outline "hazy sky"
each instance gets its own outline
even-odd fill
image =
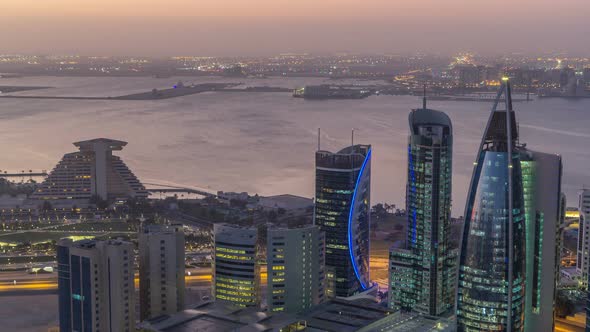
[[[417,50],[446,53],[462,50],[471,50],[485,52],[567,52],[575,54],[590,54],[590,44],[587,37],[590,30],[590,0],[174,0],[0,0],[0,52],[105,54],[188,55],[221,55],[266,54],[280,52],[393,52],[408,53]]]

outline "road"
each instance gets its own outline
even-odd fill
[[[213,222],[208,220],[185,214],[179,211],[173,211],[169,210],[165,212],[164,211],[163,215],[171,219],[186,225],[196,226],[197,227],[201,227],[205,229],[213,229]]]
[[[29,274],[25,272],[10,272],[6,273],[0,273],[0,296],[7,295],[18,295],[20,294],[33,295],[37,293],[42,294],[57,291],[57,273],[47,274]],[[186,270],[192,275],[185,275],[186,288],[197,287],[211,287],[212,276],[210,268],[201,268]],[[135,281],[136,288],[139,288],[139,279],[136,274]]]
[[[586,329],[577,325],[566,321],[558,320],[557,319],[556,324],[554,331],[557,332],[584,332]]]
[[[555,332],[584,332],[585,330],[586,317],[584,313],[576,313],[575,316],[569,316],[564,319],[557,318],[556,321]]]

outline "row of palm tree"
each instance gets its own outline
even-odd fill
[[[8,174],[8,171],[6,170],[0,170],[0,175],[1,173],[5,174]],[[24,175],[25,173],[26,175],[26,171],[25,170],[21,170],[20,173]],[[28,171],[29,174],[32,174],[34,170],[30,169]],[[41,173],[46,174],[47,172],[46,170],[42,170]]]

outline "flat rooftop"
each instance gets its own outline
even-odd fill
[[[263,197],[259,197],[259,205],[265,208],[282,208],[288,210],[304,209],[313,206],[313,199],[289,194],[282,194],[284,195],[279,195]]]
[[[257,308],[240,308],[222,303],[208,302],[172,315],[165,315],[148,320],[141,323],[140,327],[148,331],[163,332],[192,332],[196,331],[219,332],[252,332],[275,331],[294,322],[294,317],[286,314],[271,314],[261,311]]]
[[[335,299],[313,308],[309,311],[302,314],[299,318],[306,321],[308,327],[330,332],[354,332],[368,325],[376,322],[394,313],[395,312],[370,301],[364,299],[352,301],[339,299]]]
[[[94,139],[82,141],[72,143],[81,150],[79,151],[94,151],[96,145],[103,145],[107,146],[111,150],[123,150],[121,149],[129,143],[123,141],[105,138],[96,138]]]
[[[172,326],[162,329],[162,331],[167,332],[189,332],[200,331],[217,332],[234,331],[245,326],[247,324],[244,324],[206,314],[198,315],[188,320]]]

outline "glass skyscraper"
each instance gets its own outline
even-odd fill
[[[522,331],[524,327],[525,299],[525,276],[526,272],[525,259],[526,242],[525,225],[525,203],[523,191],[523,177],[521,167],[521,155],[519,151],[517,126],[514,112],[512,108],[510,85],[508,81],[504,80],[495,102],[477,154],[466,206],[465,221],[462,238],[458,276],[457,321],[458,331]],[[504,97],[505,110],[497,110],[498,103]]]
[[[405,248],[395,248],[390,251],[390,275],[389,304],[391,308],[400,308],[407,311],[413,310],[435,316],[443,314],[454,306],[455,292],[455,280],[457,251],[449,249],[451,199],[452,157],[452,127],[451,120],[445,113],[425,108],[412,110],[409,116],[410,133],[408,148],[408,166],[406,196],[407,226],[407,234]]]
[[[326,296],[331,297],[348,297],[371,287],[369,273],[370,195],[371,152],[371,145],[355,145],[346,148],[336,153],[320,150],[316,152],[316,188],[314,222],[325,233],[326,249],[325,261],[326,265]]]

